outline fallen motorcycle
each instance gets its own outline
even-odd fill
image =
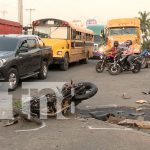
[[[134,73],[139,73],[141,69],[141,59],[139,55],[138,57],[138,55],[134,57],[133,63],[134,69],[131,70],[130,67],[130,65],[127,60],[128,57],[126,57],[122,58],[122,52],[120,52],[117,54],[116,55],[114,59],[114,62],[109,66],[108,71],[111,75],[117,75],[121,73],[121,72],[128,71],[132,71]]]
[[[40,105],[41,97],[32,97],[30,101],[26,102],[25,103],[25,104],[29,110],[30,107],[30,114],[31,116],[39,118],[40,117],[40,113],[43,111],[43,113],[45,113],[49,116],[56,116],[58,112],[59,114],[61,111],[63,115],[67,114],[70,109],[71,109],[71,105],[74,104],[74,106],[76,106],[84,100],[86,100],[92,97],[97,93],[98,89],[93,83],[87,82],[78,83],[74,84],[73,82],[69,83],[66,83],[62,88],[60,91],[60,93],[62,97],[62,101],[59,102],[58,98],[55,93],[53,95],[49,94],[43,95],[46,99],[47,104],[47,108],[45,108],[42,110],[40,109]],[[61,109],[59,108],[58,110],[57,104],[60,103],[61,107]],[[44,112],[45,110],[48,112]]]
[[[107,56],[104,54],[100,55],[100,57],[98,63],[97,63],[95,68],[98,73],[102,73],[105,69],[106,68],[108,68],[110,63],[114,62],[113,61],[113,59],[111,57]]]

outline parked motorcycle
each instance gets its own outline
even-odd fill
[[[47,108],[44,108],[43,111],[43,113],[46,109],[47,111],[48,112],[44,112],[48,114],[48,116],[56,116],[56,114],[61,112],[65,115],[71,108],[72,103],[76,106],[84,100],[86,100],[92,97],[97,93],[98,89],[93,83],[87,82],[77,83],[75,84],[72,82],[64,85],[60,92],[60,93],[63,98],[63,100],[59,102],[58,98],[55,93],[53,95],[49,94],[43,95],[47,100]],[[26,108],[30,108],[31,113],[31,117],[32,116],[39,118],[40,116],[40,101],[41,97],[31,97],[33,98],[29,101],[25,103],[26,107]],[[57,109],[58,103],[60,103],[61,109],[59,110]]]
[[[100,58],[97,64],[96,63],[96,67],[95,67],[97,72],[100,73],[101,73],[106,69],[104,68],[108,68],[110,63],[114,62],[113,61],[113,58],[110,57],[105,55],[106,54],[102,54],[101,56],[100,54]]]
[[[109,65],[108,72],[112,75],[117,75],[124,71],[132,71],[134,73],[139,73],[141,69],[141,59],[139,55],[138,57],[138,55],[134,57],[133,63],[134,69],[132,70],[130,69],[130,65],[127,60],[128,56],[124,58],[122,58],[122,52],[120,52],[115,56],[114,61],[110,66]]]

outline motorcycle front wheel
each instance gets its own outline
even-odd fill
[[[116,75],[120,74],[121,70],[121,67],[117,64],[118,65],[111,64],[109,67],[108,72],[112,75]]]
[[[96,65],[96,72],[98,73],[102,73],[104,71],[105,67],[104,63],[103,65],[102,62],[98,62]]]
[[[84,100],[86,100],[92,97],[97,93],[98,89],[96,85],[92,83],[88,82],[84,82],[80,83],[81,87],[78,91],[75,91],[75,95],[73,99],[75,101],[80,101],[80,102]]]

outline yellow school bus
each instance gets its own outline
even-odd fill
[[[118,41],[120,44],[128,40],[131,40],[133,43],[134,52],[136,53],[140,53],[141,41],[141,35],[140,24],[140,20],[136,18],[124,18],[120,19],[113,19],[108,21],[107,24],[105,34],[106,36],[105,41],[106,39],[106,44],[100,48],[100,52],[101,51],[107,52],[107,50],[110,50],[113,46],[114,41]]]
[[[59,64],[62,70],[68,70],[69,63],[80,61],[84,63],[87,63],[88,59],[93,56],[94,42],[94,35],[93,31],[87,29],[82,27],[80,27],[66,21],[61,20],[57,19],[49,18],[48,19],[44,19],[38,20],[33,22],[33,34],[35,34],[39,36],[47,46],[51,46],[53,51],[53,63],[55,64]]]

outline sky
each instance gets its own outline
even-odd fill
[[[110,19],[116,18],[120,18],[137,17],[139,11],[150,11],[150,0],[23,0],[24,16],[24,25],[26,25],[30,23],[29,18],[29,11],[25,10],[31,8],[36,10],[32,12],[32,20],[35,20],[45,18],[53,18],[62,19],[67,21],[71,21],[77,19],[85,21],[86,20],[90,18],[94,18],[98,20],[99,23],[104,24]],[[0,18],[2,18],[14,21],[18,21],[18,0],[0,0]],[[5,11],[4,10],[8,12],[3,17],[2,11]]]

